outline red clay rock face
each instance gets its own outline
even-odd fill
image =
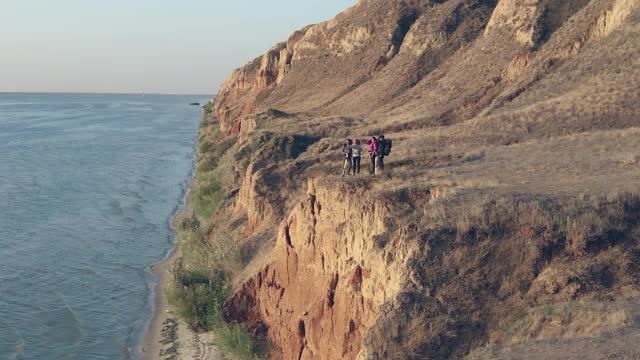
[[[296,32],[285,42],[276,45],[261,57],[254,60],[247,65],[235,71],[223,84],[214,100],[216,115],[220,121],[221,130],[226,133],[236,133],[240,131],[240,119],[245,116],[256,112],[260,99],[266,97],[271,88],[283,80],[294,58],[296,45],[304,36],[308,28]]]
[[[374,237],[385,232],[384,218],[389,210],[384,204],[377,202],[366,204],[355,194],[351,194],[345,189],[324,189],[320,188],[300,203],[280,228],[273,262],[248,281],[227,303],[231,318],[251,322],[264,321],[268,327],[269,338],[280,348],[285,359],[354,359],[358,355],[363,335],[376,319],[379,307],[399,289],[399,267],[381,250],[376,248]],[[402,257],[402,250],[396,256]],[[348,221],[357,218],[357,222]]]

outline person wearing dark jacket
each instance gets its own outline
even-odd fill
[[[356,139],[354,145],[352,145],[352,175],[359,174],[360,172],[361,155],[362,151],[362,147],[360,144],[360,140]]]
[[[380,170],[384,170],[384,164],[385,150],[387,145],[386,142],[384,135],[380,135],[378,138],[378,169]]]

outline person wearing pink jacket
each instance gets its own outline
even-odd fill
[[[376,137],[372,137],[366,141],[369,146],[369,153],[371,160],[372,167],[371,174],[376,174],[377,165],[378,159],[378,140]]]

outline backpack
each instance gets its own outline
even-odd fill
[[[344,154],[346,158],[348,158],[352,157],[352,146],[354,145],[348,145],[344,144],[342,149],[342,153]]]
[[[384,156],[388,156],[390,153],[392,149],[392,140],[388,139],[385,139],[384,143],[382,146],[382,153]]]

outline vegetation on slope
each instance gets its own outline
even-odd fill
[[[226,190],[218,178],[216,172],[223,153],[231,146],[232,142],[218,142],[219,133],[202,131],[199,141],[199,155],[194,183],[189,199],[189,210],[183,212],[177,220],[177,230],[178,246],[181,256],[173,266],[173,282],[167,290],[167,295],[170,303],[193,330],[199,332],[214,331],[216,348],[239,359],[256,359],[256,343],[254,338],[243,325],[227,321],[224,314],[223,303],[229,297],[231,289],[230,281],[239,260],[239,250],[232,242],[218,241],[213,244],[206,240],[215,226],[211,216],[220,208]],[[206,109],[201,128],[209,131],[211,126],[216,126],[211,121],[209,116],[211,112]]]

